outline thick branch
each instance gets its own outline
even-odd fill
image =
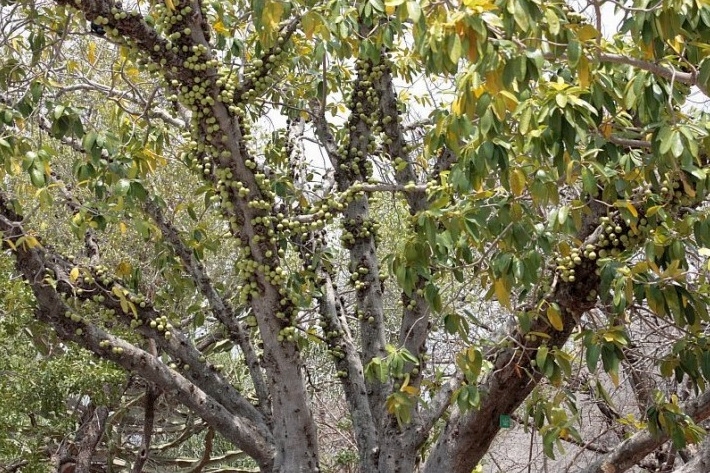
[[[210,391],[221,400],[214,399],[181,375],[167,367],[155,357],[81,319],[72,319],[68,308],[61,299],[61,295],[53,284],[45,282],[46,269],[51,266],[57,273],[61,263],[65,264],[65,280],[68,280],[69,265],[58,257],[48,258],[45,249],[17,241],[25,235],[20,217],[10,210],[6,198],[0,198],[0,211],[4,214],[0,221],[0,228],[6,241],[14,242],[11,249],[17,259],[17,268],[30,284],[39,305],[38,318],[51,324],[62,339],[73,341],[97,354],[160,385],[163,389],[176,393],[179,400],[193,409],[199,415],[251,455],[261,464],[270,464],[274,459],[270,435],[259,413],[249,404],[224,380],[217,376],[214,370],[208,370],[199,360],[199,355],[177,331],[172,337],[165,337],[146,326],[137,329],[145,335],[156,340],[164,350],[178,359],[190,359],[196,369],[187,372],[198,384],[210,386]],[[226,401],[231,409],[227,409],[220,401]],[[60,287],[68,285],[60,282],[56,286]],[[68,289],[66,296],[74,297]],[[117,313],[122,313],[119,305]]]
[[[97,446],[104,433],[109,412],[107,406],[90,406],[87,412],[85,422],[81,429],[81,438],[78,445],[78,452],[76,458],[76,473],[89,473],[91,468],[91,462]]]
[[[338,298],[330,275],[325,270],[321,270],[323,295],[320,299],[320,313],[325,324],[324,331],[332,336],[327,340],[335,355],[335,362],[336,368],[341,374],[343,387],[353,420],[355,435],[361,456],[361,468],[363,473],[377,471],[377,466],[380,449],[376,428],[367,395],[367,387],[365,381],[362,363],[348,326],[338,302]]]
[[[673,472],[674,473],[707,473],[710,469],[710,438],[706,438],[700,445],[698,453],[692,460]]]
[[[698,80],[698,72],[682,72],[669,67],[665,67],[655,63],[631,57],[621,55],[605,53],[601,53],[596,56],[600,62],[629,65],[652,73],[660,77],[688,85],[695,86],[705,95],[710,97],[710,91],[702,84]]]
[[[144,207],[147,214],[153,219],[163,235],[170,244],[197,286],[208,301],[213,313],[221,323],[226,326],[230,334],[237,342],[245,358],[259,403],[259,408],[267,416],[270,409],[269,394],[262,373],[258,357],[251,343],[247,329],[238,321],[232,305],[218,293],[201,262],[195,258],[194,254],[181,239],[176,228],[164,218],[162,210],[153,202],[146,202]]]
[[[155,414],[155,404],[158,398],[158,393],[154,385],[151,382],[147,383],[144,404],[144,422],[141,446],[135,462],[132,469],[132,473],[141,473],[144,465],[148,458],[153,433]]]
[[[478,409],[463,413],[455,406],[425,465],[424,473],[447,471],[454,473],[468,473],[473,469],[488,450],[499,429],[498,419],[502,415],[510,415],[527,397],[543,376],[531,363],[535,358],[538,349],[543,343],[541,339],[526,336],[517,326],[507,337],[512,344],[512,348],[504,346],[492,348],[486,355],[493,365],[491,373],[477,386],[482,398]],[[551,348],[562,347],[576,326],[584,312],[594,306],[595,302],[587,299],[590,289],[597,288],[599,281],[594,262],[587,260],[577,268],[578,283],[560,283],[548,298],[547,303],[556,302],[561,309],[563,323],[562,330],[555,330],[541,313],[532,324],[530,331],[543,333],[550,337],[544,344]],[[578,238],[583,241],[595,238],[593,222],[606,213],[605,206],[595,204]],[[428,416],[434,416],[442,412],[443,406],[434,404]],[[449,384],[448,389],[456,389],[458,377]],[[538,305],[527,309],[532,312],[539,311]],[[425,417],[425,425],[431,425],[431,417]],[[439,402],[447,402],[451,399],[436,397]]]
[[[623,473],[636,465],[646,456],[665,443],[670,438],[666,435],[653,436],[647,431],[641,431],[621,443],[611,451],[584,469],[581,473]],[[710,417],[710,392],[705,392],[685,405],[684,410],[696,423]]]
[[[243,108],[231,106],[225,98],[235,93],[219,80],[220,73],[216,66],[220,61],[213,56],[205,35],[201,6],[198,0],[173,2],[179,10],[189,6],[192,14],[173,16],[164,35],[181,33],[180,37],[169,41],[146,23],[137,12],[128,12],[125,18],[110,13],[112,3],[105,0],[87,0],[78,5],[88,20],[94,21],[100,16],[109,19],[106,30],[112,36],[135,45],[142,55],[150,59],[152,68],[161,72],[168,82],[176,81],[187,89],[198,87],[205,91],[198,96],[181,93],[180,99],[194,112],[195,158],[206,164],[202,170],[204,176],[213,183],[222,198],[222,214],[232,222],[232,233],[248,251],[249,259],[257,268],[249,276],[260,290],[250,292],[249,298],[264,344],[264,363],[273,403],[273,434],[277,446],[276,469],[288,465],[304,471],[318,468],[316,428],[311,413],[302,372],[303,364],[296,343],[283,340],[279,333],[288,326],[288,320],[275,315],[281,313],[293,314],[296,309],[281,293],[284,283],[273,279],[270,273],[279,267],[278,249],[275,240],[266,237],[269,231],[274,231],[275,223],[266,217],[273,203],[273,193],[267,182],[253,171],[255,163],[247,149]],[[254,81],[254,89],[244,90],[244,81],[233,98],[236,104],[243,105],[247,93],[259,94]],[[275,66],[274,61],[263,61],[262,67],[251,72],[268,74]],[[299,20],[295,17],[281,36],[282,41],[287,41],[289,32],[295,30]],[[182,49],[195,52],[186,61]],[[276,56],[276,45],[268,52]],[[56,0],[62,4],[70,4],[69,0]]]

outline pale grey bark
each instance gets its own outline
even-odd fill
[[[673,472],[674,473],[706,473],[710,472],[710,439],[706,438],[700,445],[696,456],[692,458],[693,459]]]
[[[322,271],[321,277],[323,281],[322,289],[323,295],[320,300],[320,312],[325,325],[324,332],[334,334],[328,341],[331,350],[335,350],[343,355],[336,355],[335,368],[346,376],[341,376],[341,382],[351,413],[354,432],[360,455],[360,473],[378,473],[378,463],[382,448],[378,441],[378,435],[370,407],[362,364],[347,323],[342,314],[342,308],[338,307],[337,295],[330,276],[326,271]]]
[[[653,436],[647,431],[641,431],[621,443],[607,454],[582,470],[581,473],[623,473],[639,463],[643,458],[668,441],[668,435]],[[696,423],[710,417],[710,392],[706,392],[684,405],[684,410]]]
[[[381,77],[375,83],[375,87],[380,96],[379,105],[382,117],[388,117],[390,122],[382,124],[385,134],[391,142],[385,145],[385,151],[392,161],[398,158],[408,163],[395,173],[395,181],[401,186],[409,185],[418,181],[417,175],[406,151],[406,142],[400,119],[400,113],[398,109],[398,100],[389,67],[384,63]],[[425,289],[426,281],[423,277],[419,277],[410,297],[402,293],[403,313],[400,328],[399,343],[423,363],[423,356],[426,351],[426,342],[429,331],[431,310],[428,303],[419,291]],[[425,190],[417,190],[405,194],[411,215],[416,215],[427,207],[427,198]],[[419,387],[424,366],[419,366],[418,374],[413,374],[410,379],[410,385]],[[407,366],[407,370],[411,371],[412,366]]]
[[[103,436],[109,411],[106,406],[98,406],[90,405],[83,419],[83,423],[77,436],[78,446],[78,452],[76,456],[76,468],[75,473],[90,473],[91,463],[96,450],[96,447]]]
[[[215,316],[229,331],[230,336],[235,339],[242,352],[250,374],[259,403],[259,409],[264,415],[268,416],[270,412],[270,399],[257,355],[252,345],[247,329],[238,321],[233,307],[222,295],[218,293],[204,267],[182,240],[174,226],[165,219],[162,211],[154,202],[146,202],[145,207],[146,213],[153,219],[165,238],[171,245],[174,251],[180,258],[184,266],[201,292],[208,301]]]
[[[262,291],[252,298],[252,306],[264,345],[264,367],[272,401],[272,414],[270,422],[276,450],[274,471],[300,473],[319,471],[319,466],[316,429],[309,404],[303,374],[303,364],[295,342],[279,341],[279,334],[289,323],[274,316],[282,309],[279,288],[260,270],[253,273]],[[219,88],[213,87],[208,93],[214,98],[209,110],[219,126],[220,138],[212,140],[211,145],[222,151],[215,164],[221,169],[229,170],[249,191],[246,196],[241,196],[232,188],[226,189],[225,201],[230,202],[232,206],[223,208],[224,215],[234,215],[240,223],[239,228],[232,228],[235,238],[248,245],[250,258],[260,265],[270,268],[279,261],[273,256],[278,252],[274,241],[261,240],[266,231],[265,225],[255,223],[256,218],[267,214],[266,210],[249,206],[250,202],[270,200],[261,189],[254,174],[246,163],[251,159],[243,138],[243,123],[219,98]],[[196,42],[208,45],[199,28],[192,28],[192,36]],[[198,2],[193,1],[193,11],[201,11]],[[296,22],[292,22],[290,32],[294,31]],[[206,73],[213,74],[217,72],[211,69]],[[237,94],[237,99],[241,101],[241,94]]]

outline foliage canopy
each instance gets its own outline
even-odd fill
[[[654,451],[680,450],[704,437],[699,422],[710,415],[710,341],[707,334],[710,227],[708,219],[710,120],[699,104],[710,95],[710,4],[705,0],[591,2],[581,7],[539,0],[375,1],[299,0],[116,2],[107,0],[5,1],[0,3],[0,159],[4,182],[0,195],[0,228],[3,238],[0,370],[12,381],[2,387],[0,452],[10,467],[72,458],[81,472],[97,461],[148,469],[173,440],[198,457],[193,463],[174,458],[171,466],[197,469],[228,463],[265,472],[310,472],[331,469],[348,460],[364,473],[471,472],[484,457],[508,414],[540,434],[545,453],[553,457],[564,442],[589,447],[578,416],[580,393],[593,391],[606,409],[614,406],[607,387],[627,385],[638,403],[637,412],[610,416],[630,439],[577,465],[582,472],[625,472]],[[344,420],[334,431],[352,430],[352,458],[334,454],[321,413],[337,405]],[[614,9],[619,29],[602,35],[602,12]],[[68,404],[75,410],[72,420],[59,421]],[[674,465],[667,455],[655,467]]]

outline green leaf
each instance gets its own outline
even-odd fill
[[[43,170],[37,167],[32,167],[29,172],[32,185],[36,187],[44,187],[46,183],[45,180],[45,174]]]
[[[710,58],[707,57],[701,62],[698,73],[697,80],[699,87],[703,88],[706,90],[710,90]]]
[[[116,184],[114,187],[114,192],[116,195],[125,196],[128,192],[130,188],[130,180],[126,179],[120,179]]]
[[[674,131],[671,138],[671,144],[670,149],[671,153],[675,158],[679,158],[683,154],[684,146],[681,135],[678,131]]]
[[[425,298],[430,305],[434,312],[441,312],[442,308],[442,301],[438,286],[434,284],[428,283],[425,288]]]
[[[548,304],[546,314],[548,319],[550,323],[556,330],[561,331],[564,329],[564,326],[561,313],[561,309],[557,303],[553,302],[554,303]]]
[[[527,4],[522,0],[510,0],[508,6],[508,11],[512,10],[513,15],[516,23],[520,29],[524,32],[528,31],[530,28],[530,12],[528,11]]]
[[[587,364],[587,367],[591,373],[595,373],[597,369],[597,364],[599,361],[599,356],[602,350],[599,344],[596,343],[588,346],[585,353],[585,360]]]
[[[702,351],[700,362],[700,367],[703,375],[706,380],[710,381],[710,351]]]
[[[539,370],[543,370],[545,366],[545,361],[547,360],[548,350],[547,346],[546,345],[542,345],[537,349],[536,358],[535,357],[536,364]]]
[[[547,21],[549,30],[553,35],[559,34],[560,28],[560,22],[555,11],[551,8],[547,8],[545,11],[545,17]]]
[[[571,39],[568,44],[567,49],[568,62],[571,68],[576,68],[579,62],[581,56],[582,50],[580,42],[575,39]]]
[[[559,108],[565,108],[568,102],[568,96],[563,93],[559,93],[555,95],[555,100]]]
[[[449,58],[452,63],[456,64],[459,60],[462,54],[462,45],[460,37],[456,34],[452,34],[449,38],[449,47],[448,52]]]
[[[55,120],[59,120],[64,114],[66,108],[62,105],[56,105],[53,111],[53,116]]]
[[[417,23],[421,17],[421,8],[418,1],[408,1],[407,4],[407,12],[409,17],[413,23]]]

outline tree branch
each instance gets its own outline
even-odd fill
[[[109,412],[107,406],[92,406],[87,412],[86,420],[82,426],[81,431],[81,439],[78,444],[78,452],[76,456],[76,473],[90,473],[91,467],[91,462],[97,446],[104,433]]]
[[[262,369],[257,355],[253,347],[247,330],[238,320],[231,304],[217,292],[202,263],[196,259],[193,253],[185,244],[180,237],[176,228],[164,218],[163,212],[158,205],[148,200],[144,205],[145,212],[151,217],[182,262],[184,266],[203,295],[209,303],[213,313],[219,321],[226,326],[230,334],[237,342],[245,358],[259,403],[259,408],[266,417],[270,414],[270,403],[268,391],[262,373]]]
[[[58,289],[64,287],[66,297],[76,297],[75,287],[68,284],[71,265],[56,255],[52,255],[42,247],[19,239],[25,237],[21,217],[12,211],[9,202],[4,195],[0,195],[0,230],[3,234],[5,246],[15,255],[17,269],[29,283],[38,303],[37,317],[53,326],[62,339],[72,341],[104,358],[159,384],[164,390],[175,392],[178,399],[187,405],[261,464],[266,465],[271,464],[274,455],[270,434],[260,414],[213,370],[208,370],[199,360],[200,355],[176,330],[172,337],[160,336],[160,332],[145,325],[138,328],[145,336],[155,339],[163,349],[177,359],[190,360],[194,369],[186,372],[199,385],[207,386],[211,396],[175,371],[171,370],[155,357],[81,318],[73,318]],[[47,281],[45,277],[49,268],[61,276],[54,285]],[[107,297],[104,305],[122,314],[121,305]],[[155,319],[155,314],[151,316],[142,308],[145,320]],[[228,409],[222,402],[227,402]]]
[[[623,473],[637,464],[647,455],[665,443],[670,438],[665,434],[655,436],[644,430],[622,442],[608,453],[581,471],[583,473]],[[695,422],[699,422],[710,417],[710,391],[706,391],[683,406],[684,412],[692,418]]]
[[[698,75],[697,71],[691,72],[682,72],[669,67],[665,67],[655,63],[622,55],[605,53],[599,53],[596,57],[600,62],[604,62],[627,65],[641,69],[663,78],[692,86],[696,86],[704,95],[710,97],[710,91],[702,84],[698,82]]]
[[[543,344],[551,348],[562,347],[578,324],[582,315],[597,303],[587,299],[590,289],[599,287],[595,261],[585,260],[577,269],[577,282],[560,282],[545,300],[524,308],[523,312],[539,313],[540,308],[554,302],[559,305],[563,324],[560,331],[554,328],[541,313],[533,320],[530,332],[544,333],[549,339],[543,342],[541,338],[528,336],[517,326],[505,337],[512,342],[512,347],[501,346],[491,348],[485,356],[494,365],[487,377],[477,385],[481,395],[480,407],[464,413],[455,406],[425,464],[424,473],[447,471],[454,473],[468,472],[473,469],[487,451],[500,428],[498,420],[501,415],[510,415],[527,397],[543,376],[532,364],[538,350]],[[584,242],[596,240],[598,226],[590,222],[598,222],[599,217],[606,214],[606,207],[596,202],[587,218],[588,224],[583,226],[577,238]],[[425,418],[425,425],[431,425],[431,417],[441,412],[442,406],[434,405]],[[448,389],[456,389],[456,382],[463,377],[456,377],[448,384]],[[440,401],[448,401],[441,397],[436,397]]]

